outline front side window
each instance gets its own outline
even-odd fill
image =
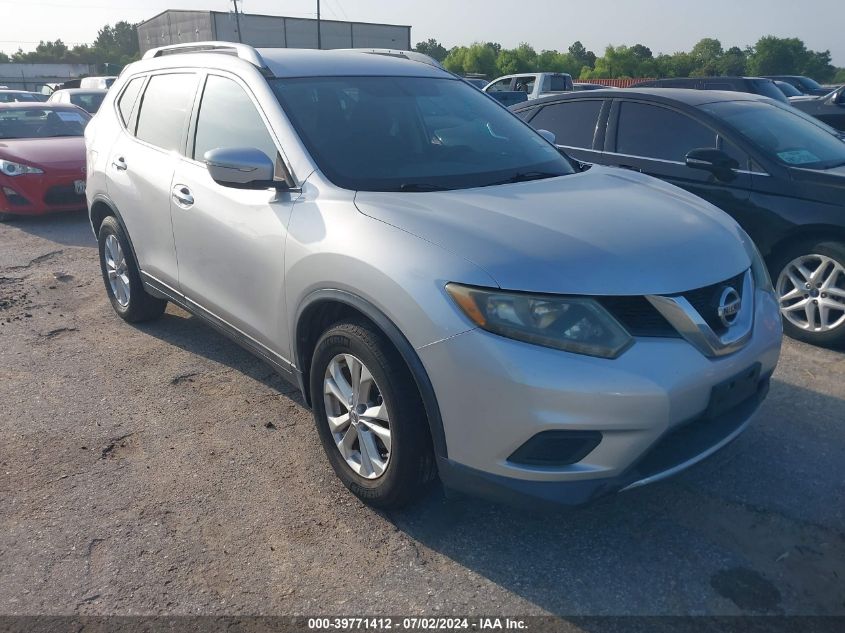
[[[487,88],[486,87],[486,92],[502,92],[510,90],[511,80],[510,78],[497,81],[493,83]]]
[[[178,73],[152,76],[142,98],[138,120],[136,135],[139,139],[166,150],[175,151],[180,150],[184,131],[187,125],[188,115],[193,104],[198,80],[195,74]]]
[[[602,100],[579,100],[555,104],[544,107],[530,123],[536,129],[545,129],[555,134],[557,144],[564,146],[591,149],[593,145],[593,139],[597,122],[602,106]]]
[[[28,107],[10,108],[0,110],[0,139],[24,139],[66,137],[78,137],[83,135],[85,127],[90,120],[90,116],[84,112],[72,107],[54,107],[36,108]]]
[[[205,153],[215,148],[257,148],[264,152],[274,162],[277,155],[277,149],[263,120],[252,101],[242,87],[233,80],[211,74],[207,80],[204,90],[197,123],[193,157],[200,161],[204,160]]]
[[[712,130],[683,114],[667,108],[652,105],[626,101],[621,103],[617,132],[617,153],[684,163],[687,153],[695,148],[716,148],[716,134]]]
[[[136,77],[128,82],[128,84],[119,98],[118,105],[119,112],[124,125],[128,125],[133,107],[143,85],[144,77]]]
[[[421,191],[478,187],[574,173],[571,164],[550,144],[493,100],[458,79],[405,77],[317,77],[270,80],[270,84],[306,147],[325,175],[337,185],[346,189],[376,191]]]
[[[816,169],[825,169],[845,164],[845,144],[836,135],[793,111],[791,107],[776,104],[751,101],[713,102],[699,107],[723,120],[765,153],[783,164]]]

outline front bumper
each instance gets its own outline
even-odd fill
[[[64,171],[53,171],[43,174],[32,174],[14,177],[0,176],[0,212],[21,215],[43,215],[53,213],[81,210],[87,208],[85,195],[76,193],[74,181],[85,180],[85,173],[80,170],[68,170]]]
[[[737,352],[720,358],[707,358],[683,339],[641,338],[619,358],[611,360],[576,355],[522,343],[475,330],[423,348],[418,352],[433,384],[444,425],[448,455],[439,457],[440,477],[447,487],[504,500],[531,498],[577,505],[611,492],[661,479],[703,459],[734,439],[745,428],[765,396],[780,353],[781,327],[778,305],[771,295],[757,290],[753,335],[748,343]],[[573,464],[551,467],[525,465],[508,460],[515,451],[540,432],[562,430],[601,432],[601,442],[583,458]],[[704,419],[714,387],[758,364],[760,369],[755,390],[744,400],[714,419]]]

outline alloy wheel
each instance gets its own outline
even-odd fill
[[[781,311],[785,319],[797,327],[809,332],[821,333],[830,331],[845,324],[845,269],[841,263],[830,257],[818,254],[810,254],[798,257],[787,264],[780,273],[777,282],[777,290]]]
[[[119,241],[115,235],[108,235],[105,241],[105,261],[109,283],[114,296],[120,306],[125,308],[129,305],[130,297],[130,283],[126,258]]]
[[[329,428],[335,444],[349,467],[358,475],[367,479],[376,479],[383,475],[389,464],[391,453],[391,434],[389,414],[380,389],[370,371],[361,360],[350,354],[338,354],[329,362],[324,378],[324,402]]]

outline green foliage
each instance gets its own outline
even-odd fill
[[[34,51],[26,52],[20,49],[10,57],[8,61],[27,63],[74,63],[93,64],[108,70],[110,74],[115,74],[123,66],[139,58],[139,50],[136,25],[123,21],[112,26],[107,25],[100,29],[94,43],[77,45],[70,48],[60,39],[53,41],[41,41]]]
[[[655,75],[658,65],[651,50],[642,44],[638,44],[630,47],[623,45],[615,47],[611,45],[607,46],[604,57],[597,58],[594,69],[586,73],[582,73],[581,78],[585,79],[608,78],[626,78],[651,77]]]
[[[414,49],[416,51],[428,55],[441,63],[448,56],[449,51],[444,47],[434,38],[431,38],[425,41],[417,43]]]
[[[832,83],[835,84],[845,84],[845,68],[839,68],[833,78]]]
[[[780,38],[773,36],[765,36],[760,39],[753,48],[748,60],[748,72],[753,75],[790,74],[809,76],[823,83],[831,80],[836,73],[836,69],[831,63],[831,56],[829,51],[818,52],[808,50],[803,41],[797,38]]]
[[[471,74],[480,74],[490,78],[497,76],[497,56],[493,47],[487,44],[477,42],[468,47],[454,47],[443,61],[444,67],[452,72],[462,75]]]

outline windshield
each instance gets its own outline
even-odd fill
[[[734,101],[706,104],[701,107],[729,124],[768,155],[787,165],[816,169],[826,169],[845,164],[845,144],[834,134],[796,114],[791,108],[768,103],[748,101]]]
[[[803,94],[790,84],[782,81],[776,81],[775,83],[777,86],[783,93],[786,97],[800,96]]]
[[[82,136],[90,117],[84,112],[74,109],[28,108],[5,108],[0,111],[0,139],[19,139]]]
[[[282,106],[311,154],[325,175],[338,186],[354,190],[379,191],[424,191],[468,188],[570,174],[574,172],[572,165],[551,145],[525,124],[491,99],[460,80],[441,78],[389,77],[319,77],[270,80],[271,84]]]
[[[773,80],[765,79],[753,79],[755,80],[750,80],[758,94],[771,98],[784,103],[788,103],[788,100],[784,94],[776,85]]]

